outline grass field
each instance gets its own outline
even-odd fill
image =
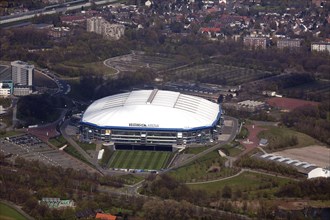
[[[296,136],[298,140],[298,144],[294,146],[291,146],[291,148],[304,147],[312,145],[318,144],[318,141],[311,137],[307,135],[293,130],[288,128],[282,127],[267,127],[268,130],[261,131],[258,135],[259,138],[265,138],[269,140],[271,145],[271,140],[274,138],[283,138],[287,136]]]
[[[204,64],[191,66],[184,68],[175,70],[169,73],[175,79],[179,78],[177,79],[197,80],[201,82],[213,83],[220,82],[227,85],[239,85],[244,83],[271,76],[276,75],[270,72],[252,69],[225,65],[211,63],[209,64]]]
[[[67,144],[67,142],[62,135],[60,136],[58,136],[54,138],[49,139],[49,142],[56,147],[61,148],[59,147],[63,147],[63,145]]]
[[[14,209],[7,205],[1,202],[0,203],[0,219],[3,220],[26,220],[26,218]]]
[[[202,147],[189,147],[184,150],[184,153],[189,154],[197,154],[202,152],[209,148],[209,146],[204,146]]]
[[[239,154],[244,150],[244,146],[243,146],[238,143],[233,142],[228,144],[227,144],[221,147],[220,150],[221,150],[228,155],[233,157],[238,155]]]
[[[233,192],[240,190],[244,193],[248,194],[249,198],[254,198],[257,196],[270,197],[274,197],[274,193],[276,192],[279,187],[291,181],[288,179],[261,174],[249,172],[244,172],[238,176],[233,178],[221,181],[203,184],[199,184],[189,185],[188,186],[193,189],[201,189],[206,191],[211,194],[221,191],[226,186],[230,186]]]
[[[204,181],[215,179],[222,177],[229,176],[235,174],[238,170],[227,168],[223,166],[225,159],[220,157],[219,153],[216,151],[212,151],[204,156],[189,164],[172,171],[168,173],[173,177],[179,181],[183,182],[187,182]],[[213,167],[220,167],[220,172],[211,172],[209,169]]]
[[[65,62],[60,64],[59,63],[58,67],[63,68],[67,70],[70,70],[78,72],[81,70],[84,70],[85,72],[89,72],[96,75],[108,76],[112,76],[116,71],[115,69],[108,67],[103,64],[103,62],[82,63],[70,62]]]
[[[5,133],[1,134],[0,133],[0,138],[13,136],[18,135],[24,133],[20,131],[6,131]]]
[[[116,150],[112,155],[107,165],[111,168],[137,169],[160,170],[158,169],[165,168],[165,167],[172,153],[168,152],[150,151],[136,151]]]
[[[94,143],[88,143],[78,142],[78,145],[83,149],[86,151],[91,150],[96,150],[96,144]]]

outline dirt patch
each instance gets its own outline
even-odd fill
[[[298,99],[288,98],[279,97],[275,97],[267,100],[266,101],[270,106],[282,109],[283,110],[291,111],[296,108],[309,105],[314,106],[316,106],[320,103],[316,102],[308,101]]]
[[[262,131],[267,129],[265,128],[263,128],[256,125],[246,125],[245,127],[247,128],[249,132],[249,136],[245,139],[240,141],[241,144],[245,147],[245,151],[244,151],[240,154],[245,154],[249,152],[255,148],[259,146],[259,141],[260,141],[257,135]]]
[[[330,166],[330,148],[327,148],[323,146],[314,145],[312,146],[311,146],[300,148],[289,149],[281,151],[275,152],[273,154],[279,155],[293,159],[294,159],[314,164],[320,167],[325,167]]]
[[[279,209],[286,210],[302,210],[306,207],[308,207],[308,202],[306,201],[284,201],[283,203],[282,201],[278,207]]]

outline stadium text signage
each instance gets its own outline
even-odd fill
[[[159,125],[157,124],[151,124],[137,123],[129,123],[129,126],[132,127],[157,127],[158,129]]]

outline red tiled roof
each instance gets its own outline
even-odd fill
[[[206,28],[202,28],[200,29],[202,33],[207,32],[220,32],[221,29],[216,27],[212,27],[208,28],[210,27],[204,27]]]

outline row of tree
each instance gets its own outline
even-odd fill
[[[282,186],[276,194],[277,196],[282,197],[308,198],[314,200],[329,200],[330,196],[330,182],[329,178],[316,178],[314,179],[306,180],[297,182],[293,182],[286,185]]]
[[[241,167],[245,167],[253,169],[259,169],[266,170],[271,172],[278,173],[284,175],[294,176],[298,177],[300,176],[297,171],[293,168],[288,166],[279,164],[275,162],[269,161],[265,161],[260,159],[256,159],[252,157],[248,156],[243,156],[243,157],[236,161],[236,165]]]
[[[59,167],[47,166],[37,161],[28,161],[22,158],[18,158],[12,163],[0,152],[0,198],[6,200],[10,201],[22,207],[24,211],[36,219],[52,219],[56,220],[67,219],[77,219],[76,214],[81,211],[92,210],[127,210],[122,213],[113,211],[112,214],[117,214],[125,219],[130,219],[131,216],[143,215],[143,219],[166,219],[170,218],[175,219],[218,219],[220,215],[216,212],[211,213],[204,209],[191,204],[188,200],[179,202],[172,199],[165,200],[154,197],[123,195],[113,192],[113,189],[106,191],[99,191],[99,185],[104,184],[110,186],[120,187],[123,183],[120,177],[101,176],[95,173],[89,173],[83,170],[65,169]],[[63,209],[52,209],[38,202],[44,197],[54,197],[64,199],[70,199],[74,200],[76,207]],[[166,179],[162,184],[161,188],[173,189],[177,191],[172,195],[179,195],[178,192],[184,188],[179,189],[179,184],[173,180]],[[200,192],[193,197],[195,202],[202,204],[207,196],[204,192]],[[190,191],[186,191],[185,195],[179,198],[189,198]],[[221,217],[225,218],[228,214],[222,212]],[[164,197],[168,192],[164,192]],[[182,187],[187,188],[184,184]]]
[[[300,132],[305,133],[325,143],[330,144],[330,125],[328,120],[330,109],[330,105],[328,101],[326,101],[317,106],[305,106],[297,108],[290,112],[282,116],[282,122],[290,128],[293,128]]]

